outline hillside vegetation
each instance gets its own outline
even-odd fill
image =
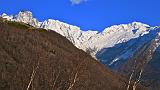
[[[52,31],[46,31],[42,29],[32,29],[27,25],[19,23],[12,22],[6,23],[1,18],[0,23],[0,90],[126,90],[128,81],[125,79],[105,68],[106,67],[95,60],[89,55],[81,50],[78,49],[64,37]],[[138,87],[137,90],[146,90],[146,89]]]

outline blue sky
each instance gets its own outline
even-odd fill
[[[37,19],[41,21],[50,18],[56,19],[70,24],[79,26],[83,30],[97,30],[102,31],[104,28],[115,24],[128,23],[135,21],[137,21],[145,23],[151,25],[151,26],[160,25],[160,10],[159,3],[160,5],[160,0],[0,0],[0,13],[4,12],[8,14],[16,14],[21,10],[28,10],[33,12],[34,17],[39,18]]]

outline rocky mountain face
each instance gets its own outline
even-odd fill
[[[128,84],[128,80],[125,78],[120,76],[106,68],[106,67],[93,58],[88,54],[81,50],[77,48],[68,40],[64,37],[57,33],[53,31],[49,32],[43,29],[31,28],[31,26],[15,22],[5,21],[2,19],[0,19],[0,37],[1,35],[0,42],[0,90],[126,90]],[[148,90],[142,87],[138,85],[136,90]],[[133,89],[128,89],[131,90]]]

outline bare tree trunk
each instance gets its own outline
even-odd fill
[[[76,70],[73,81],[71,82],[67,90],[71,90],[75,84],[77,80],[78,76],[79,73],[82,68],[81,67],[82,65],[86,65],[85,60],[85,58],[80,64],[79,63],[76,69]],[[80,58],[80,57],[79,56],[79,58]],[[71,78],[71,80],[72,80],[72,79]]]
[[[35,69],[33,69],[30,81],[27,87],[27,90],[29,90],[29,89],[34,78],[36,73],[36,71],[39,67],[39,62],[37,66]]]
[[[136,88],[141,79],[143,71],[143,69],[141,69],[139,76],[137,80],[137,81],[134,82],[133,86],[133,90],[136,90]]]
[[[74,77],[73,84],[72,82],[67,90],[71,90],[75,83],[78,75],[78,73],[77,71]]]
[[[59,71],[57,76],[56,77],[52,86],[54,90],[54,88],[56,83],[60,75],[60,71]]]
[[[128,90],[130,89],[131,83],[133,76],[133,75],[135,71],[134,69],[133,69],[131,74],[129,80],[128,84],[127,89]]]

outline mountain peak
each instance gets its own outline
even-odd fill
[[[32,12],[31,11],[27,11],[23,10],[21,11],[20,11],[18,15],[21,15],[19,14],[24,15],[31,15],[32,17]]]
[[[4,13],[0,16],[4,17],[2,16],[8,16],[6,15],[8,14]]]
[[[16,15],[17,21],[26,21],[23,19],[33,19],[33,17],[32,12],[28,11],[21,11]]]
[[[150,27],[150,26],[141,22],[139,22],[135,21],[131,23],[133,26],[136,25],[143,26]]]
[[[133,23],[126,24],[114,25],[110,27],[105,28],[103,32],[107,32],[107,33],[111,32],[115,32],[125,30],[123,31],[130,30],[136,30],[136,29],[144,31],[148,29],[147,28],[151,27],[150,26],[146,24],[139,22],[131,22]]]
[[[18,15],[15,16],[15,21],[20,22],[26,23],[31,25],[35,27],[39,27],[39,21],[37,19],[33,18],[32,12],[28,11],[20,11]]]
[[[0,16],[1,17],[7,20],[12,21],[13,21],[13,15],[10,15],[10,16],[5,13],[4,13],[1,15]]]

